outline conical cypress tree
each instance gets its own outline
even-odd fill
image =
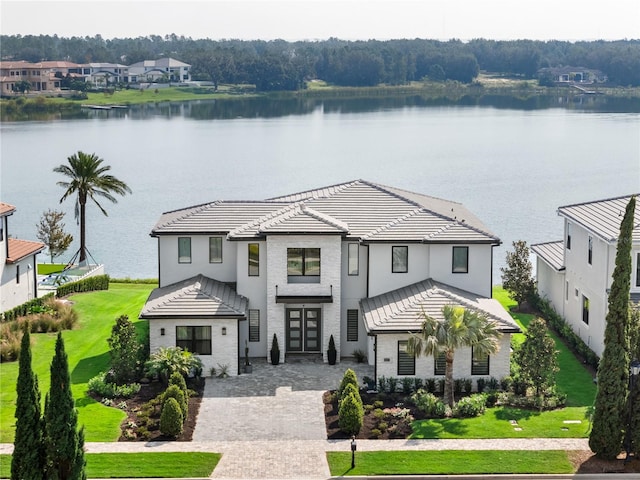
[[[629,370],[629,344],[628,336],[631,268],[632,264],[631,251],[635,204],[635,197],[631,197],[621,224],[612,283],[609,298],[605,330],[604,349],[597,373],[597,389],[592,428],[589,439],[589,446],[596,455],[606,459],[615,459],[622,449],[626,419],[626,403],[628,392]]]
[[[627,414],[627,418],[630,418],[630,432],[631,450],[637,457],[640,456],[640,378],[636,378],[634,388],[629,397]],[[630,349],[631,353],[630,358],[635,359],[640,361],[640,306],[636,306],[632,311],[630,317],[631,324],[629,337],[630,339]]]
[[[11,466],[11,480],[42,480],[44,475],[44,451],[40,397],[37,378],[31,367],[32,360],[29,329],[27,324],[23,335],[19,359],[19,372],[17,382],[17,398],[15,415],[16,421],[16,429],[14,443],[14,450]]]
[[[64,349],[64,343],[60,331],[57,338],[54,357],[51,364],[51,387],[45,403],[45,441],[47,462],[46,469],[48,479],[55,480],[82,480],[84,476],[84,459],[82,450],[81,439],[77,430],[77,413],[70,387],[70,379],[67,356]]]

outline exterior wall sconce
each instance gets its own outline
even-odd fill
[[[165,335],[165,328],[161,328],[160,331],[160,335],[163,336]]]
[[[227,329],[226,327],[222,327],[222,335],[226,335],[227,333]]]

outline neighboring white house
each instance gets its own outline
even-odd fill
[[[132,83],[153,82],[164,79],[174,82],[186,82],[191,81],[191,77],[190,73],[191,65],[182,62],[172,58],[162,58],[155,60],[146,60],[133,64],[128,67]]]
[[[90,83],[96,87],[106,87],[107,84],[112,85],[116,83],[128,83],[130,82],[128,66],[120,64],[108,63],[102,63],[94,62],[80,65],[81,74],[85,79],[86,82]]]
[[[10,238],[8,232],[8,217],[12,215],[16,209],[13,205],[0,202],[0,312],[5,312],[32,299],[37,297],[36,255],[46,247],[43,243]]]
[[[582,339],[599,357],[604,351],[604,334],[608,304],[608,293],[611,286],[621,222],[631,195],[619,197],[560,207],[557,212],[564,220],[564,240],[532,245],[531,249],[537,256],[537,282],[539,294],[549,300],[556,312],[562,316]],[[631,301],[640,302],[640,209],[636,208],[633,234],[632,255]]]
[[[444,374],[441,359],[409,357],[405,350],[409,333],[421,330],[421,310],[439,318],[444,304],[460,305],[483,313],[498,323],[503,334],[500,351],[490,359],[463,349],[456,356],[454,368],[457,376],[477,379],[509,375],[510,334],[520,329],[500,304],[491,298],[493,248],[501,242],[462,204],[360,180],[260,201],[218,201],[164,213],[150,233],[158,240],[159,286],[151,295],[139,317],[150,320],[150,350],[165,346],[181,346],[200,354],[206,368],[228,364],[234,374],[239,372],[246,340],[252,357],[269,357],[273,335],[277,336],[283,361],[298,355],[322,356],[326,363],[329,338],[333,336],[339,356],[352,356],[355,350],[367,351],[369,363],[376,366],[376,375],[431,377]]]

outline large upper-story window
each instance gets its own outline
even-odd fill
[[[454,246],[452,250],[452,273],[468,273],[468,260],[469,248],[466,246]]]
[[[359,275],[359,244],[355,243],[348,243],[348,275],[354,276]]]
[[[589,315],[590,303],[589,298],[583,295],[582,298],[582,320],[585,324],[589,325]]]
[[[248,276],[259,276],[259,244],[255,243],[249,243],[248,246]]]
[[[321,263],[320,248],[287,248],[287,273],[289,282],[304,282],[315,283],[320,281]]]
[[[222,263],[222,237],[209,237],[209,263]]]
[[[191,263],[191,237],[178,237],[178,263]]]
[[[212,355],[211,336],[211,326],[176,326],[176,346],[189,351],[190,352],[201,355]]]
[[[392,273],[408,273],[408,246],[392,246]]]

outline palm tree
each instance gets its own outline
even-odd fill
[[[408,343],[408,352],[417,356],[435,356],[442,352],[445,356],[445,375],[444,402],[453,408],[454,402],[453,363],[455,350],[464,347],[473,347],[480,355],[488,355],[497,352],[499,345],[498,341],[502,333],[497,329],[497,325],[482,314],[464,308],[460,306],[446,305],[442,310],[444,317],[444,321],[439,321],[429,316],[423,311],[422,315],[424,319],[421,332],[410,336]]]
[[[102,166],[103,160],[94,154],[87,154],[80,151],[67,158],[69,165],[63,164],[53,169],[54,172],[59,173],[69,178],[69,181],[60,181],[56,184],[66,189],[60,203],[73,194],[77,194],[75,206],[75,218],[79,221],[80,229],[80,255],[79,262],[86,260],[85,211],[87,200],[91,199],[99,208],[106,217],[107,211],[101,206],[96,197],[105,198],[114,203],[118,202],[112,194],[124,195],[132,192],[127,184],[113,176],[105,173],[111,169],[109,165]]]

